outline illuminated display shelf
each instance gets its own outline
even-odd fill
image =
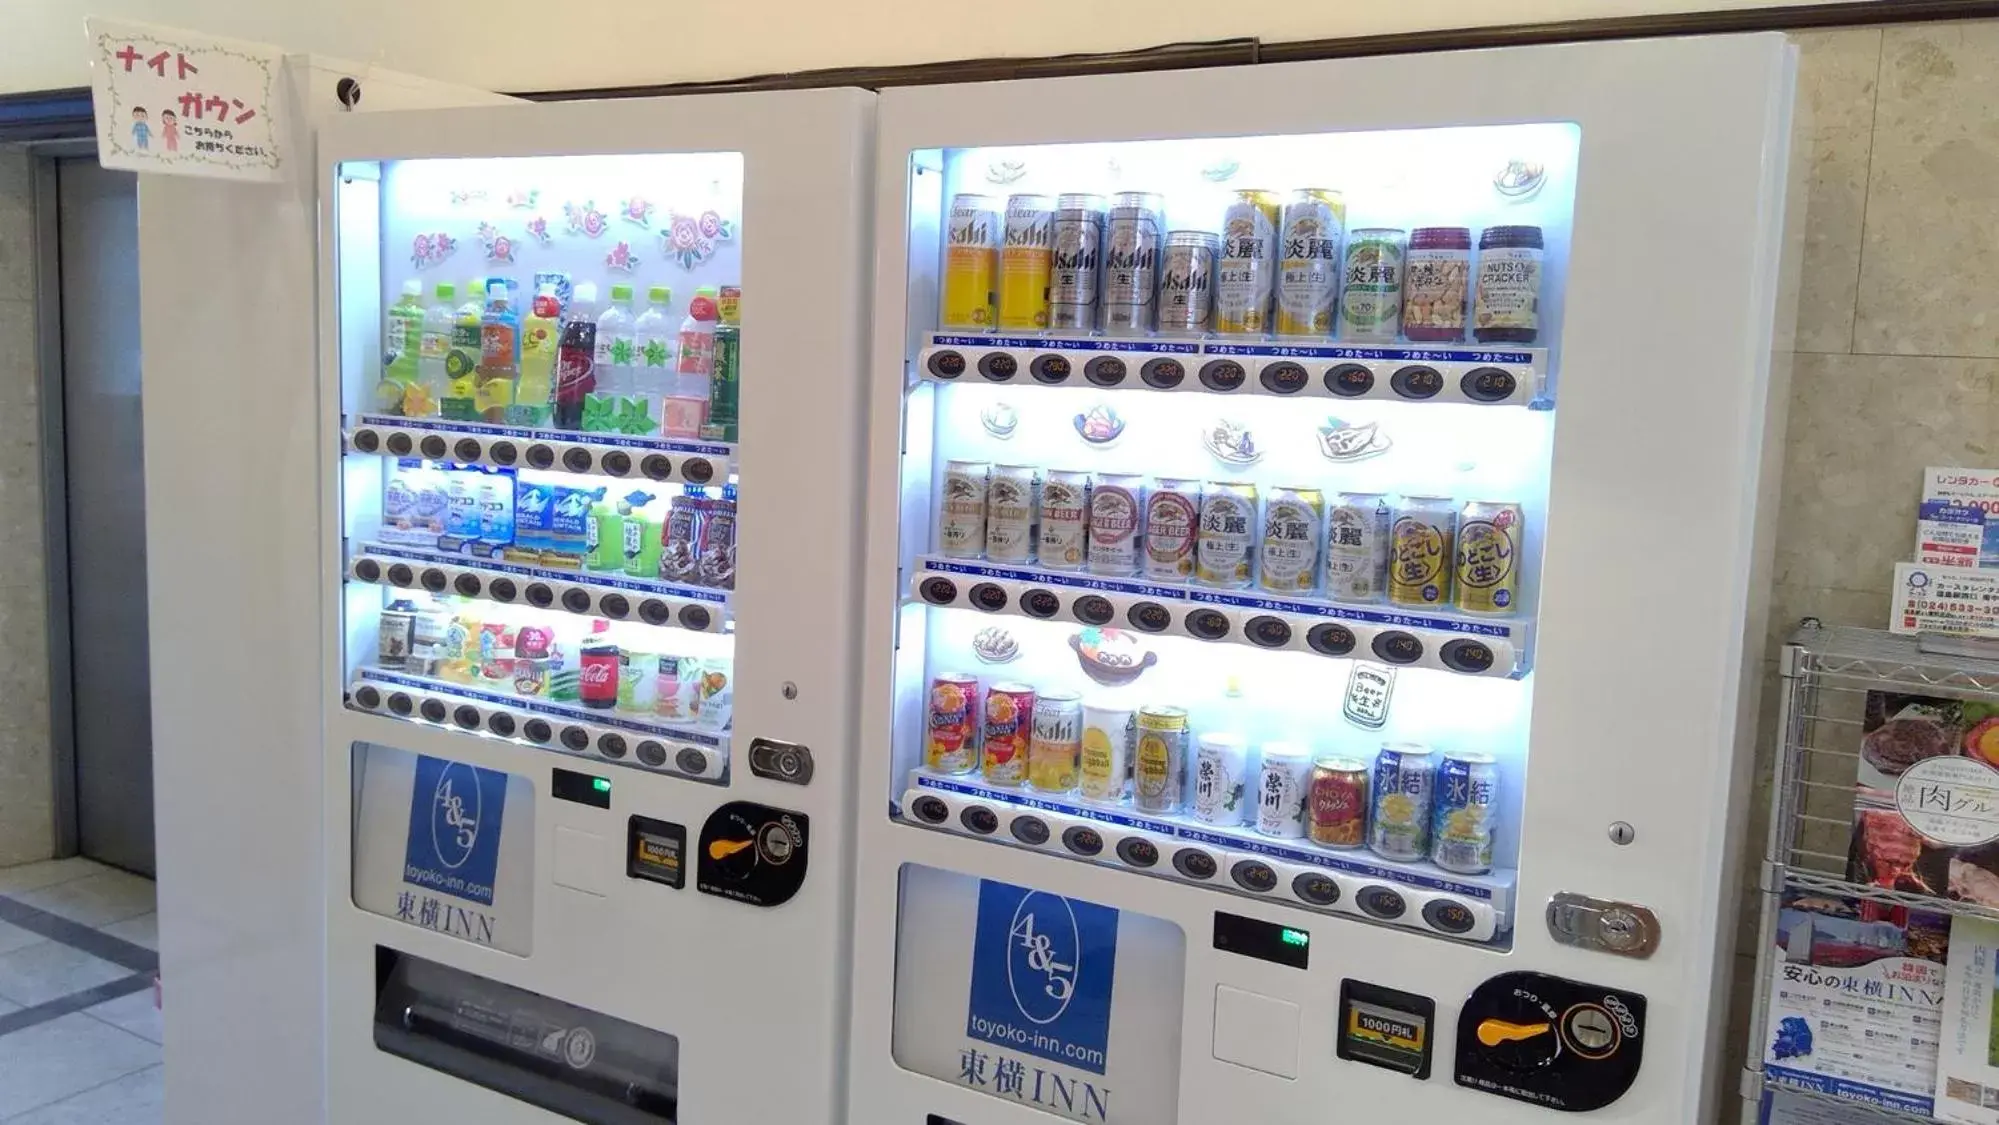
[[[364,414],[351,418],[344,435],[346,448],[352,452],[453,461],[458,464],[557,470],[619,478],[701,485],[724,484],[735,470],[736,448],[733,444],[617,434],[584,433],[446,420]]]
[[[614,574],[567,570],[470,557],[414,547],[365,542],[354,547],[347,572],[355,580],[394,587],[561,611],[581,615],[715,633],[733,631],[731,593],[697,586]]]
[[[362,667],[348,687],[345,704],[353,710],[424,723],[577,757],[707,782],[726,783],[730,735],[687,729],[543,699],[529,699],[391,670]]]
[[[909,583],[909,599],[916,604],[1118,628],[1275,650],[1311,652],[1330,657],[1356,656],[1402,667],[1422,667],[1468,675],[1517,678],[1528,671],[1532,621],[1515,618],[1483,618],[1442,610],[1385,605],[1349,605],[1277,596],[1253,589],[1228,590],[967,560],[920,555]]]
[[[1339,343],[1335,341],[1304,343],[1178,339],[1168,337],[1016,336],[940,332],[932,334],[918,359],[917,372],[926,381],[1087,387],[1196,393],[1528,406],[1546,406],[1547,349],[1510,346]]]
[[[902,823],[1008,845],[1337,916],[1351,917],[1469,942],[1494,943],[1512,930],[1514,873],[1500,869],[1478,876],[1457,875],[1427,863],[1405,863],[1383,859],[1364,849],[1328,850],[1304,840],[1277,840],[1245,827],[1219,827],[1180,817],[1137,812],[1128,807],[1102,808],[1018,789],[1003,789],[984,784],[976,775],[954,776],[913,769],[894,815]]]

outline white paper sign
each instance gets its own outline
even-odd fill
[[[1891,632],[1906,635],[1929,633],[1963,636],[1999,636],[1999,573],[1958,568],[1928,567],[1897,563],[1889,627]]]
[[[269,182],[280,179],[286,154],[280,116],[275,110],[283,75],[283,52],[274,47],[156,26],[93,17],[87,21],[93,76],[93,101],[100,161],[105,168]]]
[[[1934,1115],[1938,1120],[1977,1125],[1999,1125],[1999,1034],[1994,1028],[1995,965],[1999,963],[1999,923],[1962,917],[1954,920],[1950,938],[1939,1057],[1935,1085]]]

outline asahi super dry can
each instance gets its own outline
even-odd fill
[[[1275,285],[1277,232],[1282,210],[1279,196],[1272,191],[1248,189],[1235,192],[1224,216],[1217,270],[1214,329],[1220,335],[1261,336],[1271,328],[1270,308]]]
[[[1164,239],[1164,197],[1149,192],[1127,192],[1114,195],[1106,226],[1102,292],[1101,326],[1107,334],[1146,335],[1154,329],[1160,258]]]
[[[1390,534],[1391,548],[1388,589],[1389,601],[1397,605],[1420,606],[1448,605],[1451,599],[1457,513],[1450,498],[1408,496],[1394,510]]]
[[[1078,760],[1082,726],[1082,707],[1080,693],[1063,690],[1043,691],[1035,700],[1032,715],[1032,728],[1028,756],[1028,785],[1043,793],[1066,794],[1076,788]]]
[[[1136,729],[1137,736],[1132,770],[1135,810],[1154,813],[1176,813],[1180,807],[1189,733],[1188,711],[1183,706],[1143,706],[1138,711]]]
[[[1056,329],[1090,331],[1097,329],[1105,212],[1104,197],[1087,194],[1066,194],[1058,197],[1052,225],[1053,246],[1050,291],[1050,326]]]
[[[1496,615],[1512,614],[1517,611],[1524,514],[1518,503],[1471,501],[1464,506],[1458,528],[1455,571],[1457,608],[1469,613]]]
[[[987,693],[981,734],[982,772],[987,783],[1016,788],[1025,781],[1029,745],[1031,740],[1035,690],[1031,685],[1014,682],[995,684]]]
[[[1215,235],[1202,231],[1173,231],[1167,236],[1160,272],[1157,324],[1160,334],[1191,336],[1203,335],[1211,324],[1216,266],[1219,242]]]
[[[1331,335],[1340,269],[1340,253],[1346,210],[1342,195],[1336,191],[1310,188],[1294,190],[1283,208],[1278,245],[1279,265],[1276,282],[1276,333],[1283,336],[1324,338]]]
[[[925,764],[931,770],[949,775],[974,772],[979,766],[979,729],[981,717],[979,682],[976,677],[959,673],[946,673],[933,678],[929,698]]]
[[[962,193],[954,198],[946,221],[940,323],[942,328],[990,331],[994,327],[999,249],[1003,230],[1000,203],[992,197]]]
[[[1022,194],[1008,197],[1000,255],[997,322],[1001,330],[1039,331],[1049,327],[1054,201],[1048,196]]]

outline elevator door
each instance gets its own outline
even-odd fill
[[[102,169],[93,158],[62,159],[57,166],[62,334],[62,396],[69,603],[70,695],[73,705],[76,822],[82,855],[151,876],[155,866],[148,646],[137,248],[137,186],[134,174]]]

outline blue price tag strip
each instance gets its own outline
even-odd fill
[[[1026,337],[938,334],[932,336],[932,346],[985,350],[1005,349],[1056,352],[1189,354],[1235,357],[1404,362],[1409,363],[1452,363],[1530,366],[1536,361],[1536,352],[1465,347],[1364,346],[1205,342],[1095,338]]]
[[[374,414],[362,414],[356,424],[375,427],[458,434],[489,439],[503,437],[526,441],[599,445],[683,455],[701,455],[726,461],[733,460],[734,449],[731,445],[619,434],[574,432],[551,429],[520,427],[450,420],[411,418]]]
[[[628,731],[720,750],[725,746],[723,740],[711,734],[621,718],[577,706],[573,707],[544,700],[528,700],[517,696],[483,691],[473,687],[371,668],[360,669],[361,679],[433,692],[444,696],[534,713]]]
[[[398,558],[415,562],[431,562],[558,582],[584,584],[697,601],[726,606],[730,598],[724,592],[662,581],[651,581],[616,575],[538,567],[411,547],[366,543],[359,548],[358,553],[385,558]]]

